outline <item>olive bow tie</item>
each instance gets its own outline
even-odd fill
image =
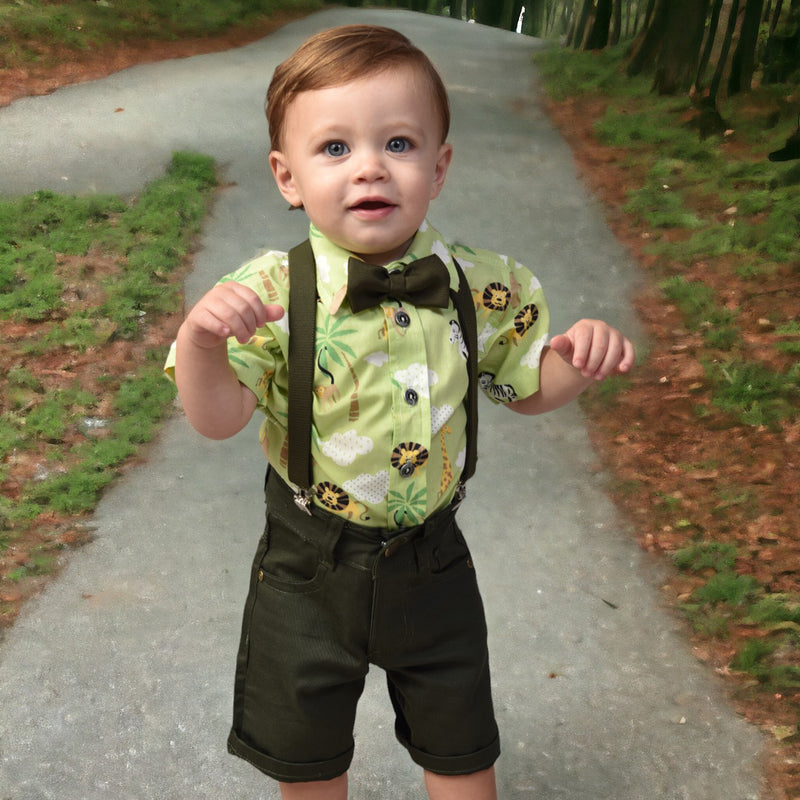
[[[438,256],[430,255],[412,262],[400,270],[389,272],[383,267],[370,264],[354,258],[350,259],[348,265],[348,281],[347,294],[353,314],[378,305],[389,298],[402,301],[417,306],[432,306],[446,308],[449,304],[450,277],[447,268]]]

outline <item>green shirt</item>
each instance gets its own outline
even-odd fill
[[[353,315],[346,297],[347,265],[351,254],[326,239],[311,225],[310,238],[316,261],[318,294],[312,436],[312,471],[316,504],[356,522],[392,530],[417,524],[451,501],[464,465],[466,445],[466,353],[455,309],[402,307],[407,316],[397,314],[401,304],[393,300]],[[426,221],[415,236],[403,264],[436,253],[450,272],[451,288],[456,289],[459,281],[451,259],[457,258],[470,285],[475,304],[479,342],[479,380],[482,391],[495,403],[528,397],[539,389],[539,361],[547,336],[549,315],[540,282],[525,268],[506,256],[447,243]],[[287,481],[288,315],[258,330],[246,345],[229,339],[228,358],[240,381],[254,392],[265,418],[260,431],[261,445],[272,467]],[[257,292],[265,302],[288,307],[288,255],[270,250],[221,280],[240,282]],[[167,372],[173,373],[174,347],[167,362]],[[403,263],[393,261],[386,270],[402,269]]]

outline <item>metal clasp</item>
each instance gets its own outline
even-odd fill
[[[466,496],[466,487],[463,482],[459,482],[456,488],[451,505],[452,510],[456,510],[461,504]]]
[[[310,516],[312,515],[311,508],[311,494],[308,490],[298,489],[294,494],[294,502],[296,506]]]

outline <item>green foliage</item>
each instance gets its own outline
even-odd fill
[[[79,351],[105,343],[111,336],[139,338],[149,315],[180,310],[179,288],[172,278],[200,228],[209,196],[216,183],[214,160],[192,153],[176,153],[165,175],[149,184],[138,199],[129,202],[106,196],[79,198],[44,192],[0,203],[0,317],[44,321],[39,337],[16,345],[17,360],[5,376],[0,423],[0,458],[38,442],[60,464],[43,478],[24,485],[21,499],[0,501],[0,528],[19,526],[48,509],[68,514],[89,512],[122,463],[152,437],[156,424],[170,408],[176,391],[161,373],[165,352],[152,351],[136,374],[121,383],[110,375],[99,397],[75,387],[52,391],[25,366],[24,356],[63,350]],[[117,260],[123,268],[110,272],[95,303],[73,309],[64,300],[56,252],[81,256],[97,251]],[[102,437],[93,438],[81,427],[103,398],[113,397],[113,412]],[[27,566],[19,578],[32,573]]]
[[[711,288],[698,281],[687,281],[683,276],[672,276],[659,284],[666,297],[678,307],[691,329],[703,328],[704,336],[707,344],[715,349],[730,350],[740,341],[740,334],[734,323],[735,315],[730,311],[717,305],[715,294]]]
[[[613,88],[614,92],[623,91],[629,96],[641,96],[649,94],[649,82],[644,79],[624,79],[624,47],[608,48],[602,51],[575,51],[553,46],[536,54],[535,60],[544,79],[548,93],[557,100],[572,96],[579,96],[585,93],[602,94]]]
[[[681,193],[672,189],[666,184],[651,184],[632,190],[628,195],[629,199],[622,209],[639,222],[646,221],[651,228],[698,228],[703,224],[694,213],[686,210]]]
[[[765,639],[750,639],[744,644],[731,663],[731,667],[735,670],[745,672],[754,673],[759,672],[765,659],[773,653],[776,647],[775,643]]]
[[[777,328],[777,333],[782,336],[790,336],[796,338],[785,341],[779,341],[776,345],[777,349],[790,355],[800,355],[800,322],[794,320]]]
[[[101,45],[147,38],[165,40],[214,34],[232,26],[245,24],[283,10],[299,10],[319,8],[320,0],[114,0],[110,2],[98,2],[91,0],[65,0],[55,3],[44,0],[25,0],[25,2],[5,3],[0,6],[0,37],[12,44],[0,54],[0,67],[41,60],[41,55],[35,44],[44,43],[74,51],[81,51]]]
[[[774,372],[759,362],[733,361],[726,364],[711,366],[710,373],[715,383],[714,404],[723,410],[737,416],[744,424],[756,426],[772,426],[781,420],[796,417],[800,406],[800,364],[796,364],[784,374]]]
[[[788,622],[800,625],[800,603],[785,595],[769,595],[756,602],[749,610],[746,618],[748,622],[764,626],[777,625]]]
[[[602,408],[610,408],[615,402],[620,395],[624,394],[631,384],[631,380],[627,376],[621,375],[612,375],[591,387],[581,397],[581,402],[591,405],[595,404]]]
[[[712,576],[706,584],[695,590],[693,597],[702,603],[719,604],[723,603],[732,606],[741,606],[755,597],[760,588],[758,582],[751,576],[739,575],[731,571],[723,571]]]
[[[177,301],[176,289],[168,284],[169,275],[180,265],[192,238],[198,233],[208,196],[217,183],[212,158],[194,153],[175,153],[165,175],[149,184],[138,200],[129,204],[116,197],[96,196],[86,198],[57,195],[51,192],[38,192],[20,199],[0,202],[0,318],[9,317],[30,321],[61,320],[64,313],[64,285],[58,274],[57,253],[85,256],[92,248],[128,259],[123,273],[105,282],[106,303],[71,318],[65,325],[53,328],[40,344],[45,346],[74,345],[82,350],[98,342],[95,332],[106,327],[99,321],[110,320],[120,337],[136,337],[143,316],[173,309]]]
[[[175,392],[173,385],[163,378],[159,361],[163,359],[164,353],[152,354],[151,362],[144,366],[137,376],[121,384],[113,403],[117,416],[111,428],[109,437],[80,444],[71,452],[78,457],[75,465],[63,472],[54,473],[41,482],[29,486],[25,494],[25,500],[34,505],[50,507],[62,513],[80,513],[92,510],[96,504],[100,493],[116,476],[114,469],[136,452],[137,446],[150,440],[157,424],[168,411]]]
[[[677,551],[673,557],[674,564],[680,569],[688,571],[698,572],[708,569],[712,569],[717,572],[724,572],[732,570],[735,565],[738,550],[734,544],[710,541],[695,544]]]

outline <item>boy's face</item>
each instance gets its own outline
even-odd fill
[[[440,119],[431,90],[410,66],[356,80],[345,85],[300,93],[289,106],[285,117],[281,150],[270,152],[270,164],[283,197],[293,206],[303,206],[310,219],[331,241],[373,263],[386,264],[403,256],[426,214],[430,202],[442,188],[452,152],[451,145],[441,143]]]

